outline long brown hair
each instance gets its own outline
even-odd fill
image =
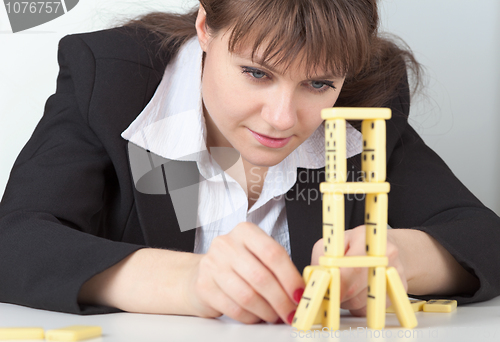
[[[379,21],[377,0],[203,0],[199,0],[206,12],[206,23],[211,33],[215,34],[223,30],[230,30],[229,51],[233,52],[240,46],[251,44],[254,52],[259,48],[264,49],[261,58],[266,62],[276,65],[282,65],[285,69],[300,55],[309,72],[319,67],[338,75],[346,75],[346,80],[335,106],[369,107],[384,106],[396,93],[396,88],[407,75],[407,69],[412,70],[413,82],[415,90],[420,81],[421,68],[408,47],[404,43],[396,44],[394,39],[383,37],[378,32]],[[145,28],[155,36],[160,46],[159,51],[168,51],[170,56],[174,55],[185,42],[196,35],[195,24],[198,7],[188,13],[181,14],[154,12],[128,22],[125,26],[135,28]]]

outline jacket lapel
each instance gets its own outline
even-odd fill
[[[197,216],[199,179],[198,169],[195,161],[177,161],[160,157],[136,145],[129,143],[129,160],[135,186],[134,193],[138,217],[146,245],[153,247],[190,252],[194,251],[195,232]]]
[[[297,168],[297,180],[293,187],[288,191],[285,197],[292,260],[301,274],[305,266],[310,265],[312,248],[315,243],[322,237],[322,207],[321,194],[319,191],[319,184],[325,180],[324,168],[318,169],[311,169]]]

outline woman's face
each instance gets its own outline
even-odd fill
[[[202,48],[206,53],[204,64],[202,82],[202,92],[209,147],[232,147],[239,151],[243,158],[252,165],[269,167],[279,163],[310,136],[322,122],[320,115],[321,109],[333,106],[339,95],[344,79],[330,75],[318,70],[312,78],[307,78],[305,69],[295,62],[285,71],[251,61],[250,50],[231,54],[228,50],[228,33],[211,36],[199,37]],[[256,61],[260,60],[257,51]]]

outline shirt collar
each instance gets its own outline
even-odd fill
[[[202,50],[196,36],[182,46],[174,60],[166,67],[163,78],[151,100],[139,115],[122,134],[123,138],[162,157],[173,160],[196,161],[202,161],[203,155],[207,153],[206,142],[206,131],[202,108],[201,87]]]

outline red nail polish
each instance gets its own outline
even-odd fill
[[[284,323],[282,319],[281,318],[280,316],[278,319],[274,324],[283,324]]]
[[[296,310],[294,310],[288,315],[287,320],[288,324],[290,324],[291,326],[292,322],[292,321],[294,317]]]
[[[300,288],[296,290],[295,291],[293,295],[293,297],[294,301],[298,304],[299,303],[304,291],[304,288]]]

